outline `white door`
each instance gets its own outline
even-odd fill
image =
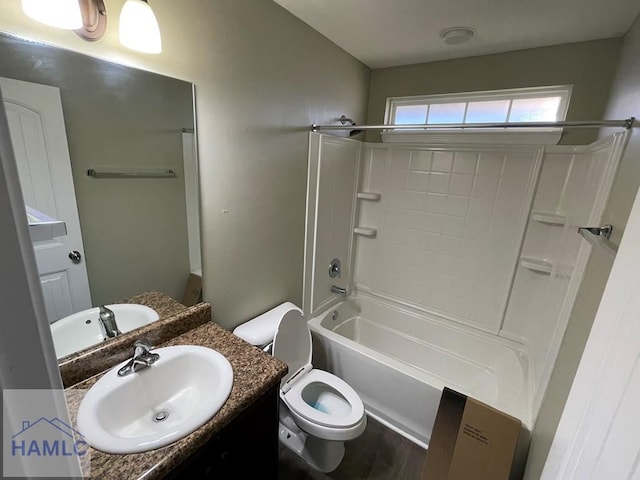
[[[73,181],[61,100],[59,88],[4,78],[0,78],[0,86],[3,96],[25,204],[50,216],[66,222],[67,235],[47,241],[34,242],[34,248],[48,316],[50,323],[70,314],[91,307],[91,300]],[[81,259],[74,262],[70,257],[71,252],[77,252]]]
[[[583,354],[542,474],[542,480],[640,479],[640,361],[640,249],[640,194],[638,194],[631,212]]]

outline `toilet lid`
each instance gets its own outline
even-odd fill
[[[312,351],[312,345],[311,334],[306,322],[301,313],[295,310],[291,310],[284,315],[279,324],[274,338],[273,351],[273,356],[288,364],[289,369],[287,374],[281,381],[281,385],[283,385],[302,368],[311,365]]]

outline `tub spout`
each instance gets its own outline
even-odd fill
[[[345,297],[348,295],[348,291],[344,288],[339,287],[335,285],[332,285],[331,288],[331,292],[337,294],[341,295],[341,296]]]

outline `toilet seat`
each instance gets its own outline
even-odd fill
[[[306,322],[299,311],[293,310],[286,313],[280,321],[274,338],[273,349],[273,355],[286,363],[289,368],[288,374],[281,380],[280,397],[291,411],[293,415],[302,419],[304,423],[311,424],[318,427],[318,430],[332,430],[334,435],[341,431],[346,434],[348,430],[354,430],[360,434],[366,423],[363,402],[351,386],[338,377],[328,372],[312,368],[311,362],[312,352],[312,343],[311,334]],[[307,403],[304,398],[304,391],[315,384],[319,385],[321,391],[338,398],[331,401],[334,405],[340,404],[340,408],[334,408],[334,413],[325,413]],[[346,405],[350,411],[340,412]]]
[[[337,376],[325,371],[313,369],[296,381],[288,392],[282,394],[281,397],[286,404],[293,412],[309,421],[322,426],[333,428],[350,428],[362,421],[364,414],[364,406],[360,398],[353,388]],[[303,391],[312,384],[318,384],[328,391],[332,390],[340,395],[346,404],[351,408],[347,414],[336,414],[326,413],[308,404],[303,397]]]

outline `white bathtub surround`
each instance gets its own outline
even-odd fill
[[[443,385],[448,386],[521,419],[526,426],[532,427],[555,360],[591,248],[577,233],[578,226],[598,226],[618,162],[627,138],[624,132],[587,146],[553,146],[481,145],[447,146],[404,144],[363,144],[313,133],[311,139],[304,297],[304,311],[311,319],[312,329],[328,370],[348,380],[365,400],[367,411],[421,445],[427,444]],[[340,262],[348,267],[346,280],[338,285],[356,294],[354,306],[340,296],[330,294],[329,261],[345,252],[352,252]],[[330,215],[332,228],[345,223],[350,234],[345,237],[331,233],[331,242],[317,242]],[[341,208],[337,208],[335,191],[323,186],[325,176],[342,188]],[[338,311],[338,323],[329,323],[332,311]],[[334,175],[345,175],[342,183]]]
[[[640,479],[640,446],[638,405],[640,401],[640,321],[640,259],[638,253],[640,238],[640,195],[636,196],[626,227],[585,348],[541,476],[541,480],[623,479]]]
[[[537,191],[522,247],[521,260],[517,267],[508,306],[499,335],[519,341],[528,347],[532,359],[533,411],[538,411],[564,334],[591,250],[590,245],[576,232],[579,226],[599,226],[614,178],[621,152],[626,142],[627,134],[621,133],[582,147],[559,146],[547,147]],[[525,258],[546,264],[548,270],[537,269],[525,263]]]
[[[305,259],[313,259],[313,261],[305,261],[303,299],[303,311],[310,312],[325,308],[336,300],[331,291],[332,285],[347,289],[352,283],[352,254],[356,191],[362,142],[311,133],[310,143],[307,199],[307,217],[305,247]],[[328,272],[330,261],[335,258],[339,259],[342,267],[340,277],[330,278]]]
[[[532,420],[528,374],[529,363],[525,348],[515,342],[504,340],[465,326],[453,326],[444,319],[364,294],[358,294],[310,320],[309,324],[316,341],[314,347],[315,363],[341,377],[357,391],[363,400],[369,414],[422,446],[428,445],[443,386],[447,386],[495,407],[520,419],[530,429]]]
[[[513,146],[462,148],[368,144],[363,152],[360,190],[381,192],[380,202],[360,202],[356,221],[378,228],[378,239],[356,238],[354,282],[358,291],[366,291],[523,344],[529,351],[532,364],[530,369],[533,419],[541,402],[591,249],[576,232],[578,227],[599,225],[627,134],[620,133],[586,146],[551,146],[529,151],[537,155],[530,168],[526,148]],[[449,175],[449,188],[445,191],[431,176]],[[451,184],[452,179],[465,175],[471,179]]]
[[[362,190],[383,192],[380,203],[361,203],[358,222],[377,227],[379,240],[372,242],[365,238],[356,239],[355,282],[358,288],[396,299],[467,325],[496,334],[500,329],[511,285],[514,267],[517,260],[542,156],[540,147],[431,148],[426,146],[368,145],[365,152]]]

